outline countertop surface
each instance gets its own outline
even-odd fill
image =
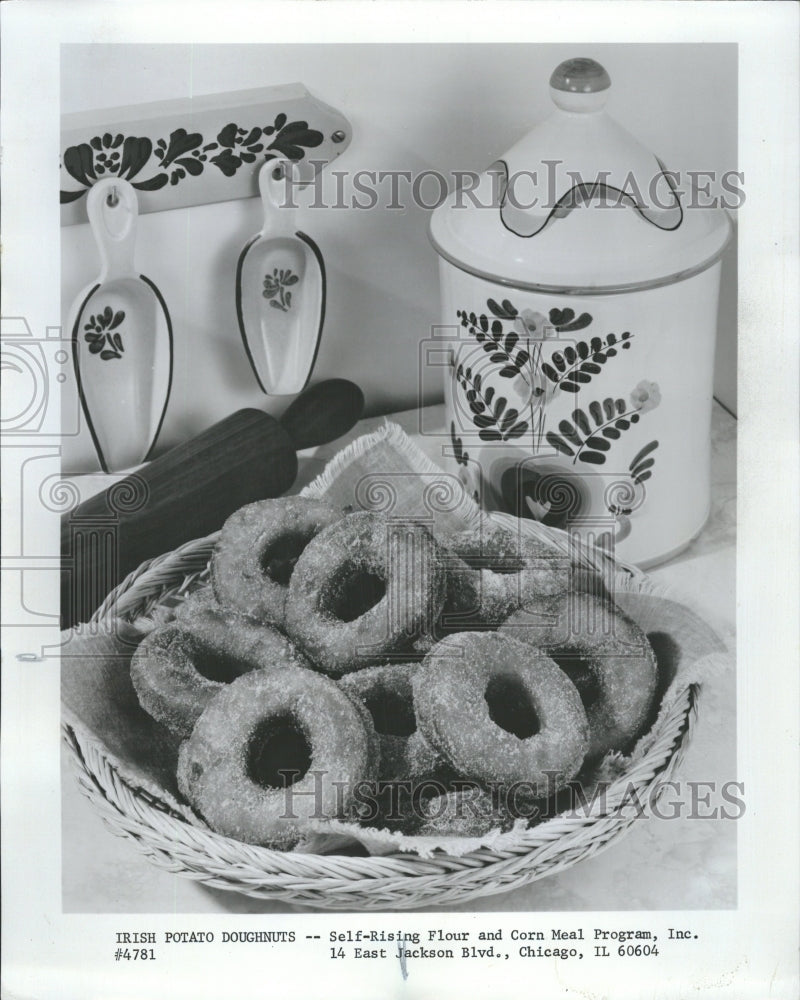
[[[709,796],[707,782],[717,787],[736,780],[736,683],[734,671],[736,596],[736,420],[715,403],[712,424],[712,508],[707,524],[695,541],[675,558],[649,571],[649,578],[672,592],[716,629],[731,651],[731,668],[703,685],[695,734],[679,771],[680,793],[676,796],[677,818],[635,821],[629,833],[606,850],[566,870],[511,892],[445,908],[448,912],[695,910],[736,908],[737,898],[736,822],[725,818],[709,818],[719,801],[718,792]],[[233,892],[213,889],[155,867],[126,839],[112,834],[79,790],[67,751],[62,762],[62,866],[63,909],[65,913],[265,913],[310,912],[304,908],[256,900]],[[348,441],[381,425],[386,417],[363,420],[349,435],[332,444],[302,453],[299,477],[292,490],[298,491],[321,471],[328,459]],[[433,459],[440,441],[420,436],[417,410],[391,415]],[[83,476],[76,480],[83,498],[108,485],[109,477]],[[426,426],[435,426],[437,408],[426,413]],[[693,791],[695,817],[689,816]]]

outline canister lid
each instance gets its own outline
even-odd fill
[[[433,244],[441,256],[470,273],[516,287],[588,294],[609,293],[673,282],[704,269],[718,259],[731,233],[731,223],[724,209],[699,207],[683,178],[669,169],[604,111],[612,81],[604,68],[593,59],[575,58],[560,64],[550,78],[550,92],[555,112],[525,136],[478,178],[475,187],[456,189],[432,215],[430,231]]]

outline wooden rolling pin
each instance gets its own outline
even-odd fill
[[[298,466],[296,451],[331,442],[352,428],[363,413],[364,397],[357,385],[342,379],[331,379],[300,393],[279,420],[257,409],[239,410],[188,442],[181,444],[61,517],[61,628],[86,621],[114,587],[142,562],[218,530],[227,518],[244,504],[281,495],[294,483]]]

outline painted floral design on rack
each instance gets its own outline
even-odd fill
[[[272,275],[266,274],[264,280],[263,297],[270,300],[270,306],[288,313],[292,301],[292,293],[289,288],[298,283],[299,279],[289,268],[285,269],[274,268]]]
[[[90,316],[88,321],[84,325],[84,338],[89,346],[90,354],[99,354],[102,360],[120,359],[124,351],[121,332],[118,328],[125,318],[125,312],[121,310],[114,312],[108,305],[102,312]]]
[[[243,165],[272,159],[282,156],[294,161],[303,159],[308,149],[315,148],[323,142],[323,134],[302,120],[290,121],[284,113],[279,113],[271,125],[243,127],[235,123],[226,124],[212,141],[207,142],[201,133],[179,128],[172,131],[168,138],[159,138],[154,142],[148,137],[106,133],[64,150],[63,165],[68,174],[84,187],[77,191],[61,191],[60,198],[62,205],[78,200],[100,177],[113,176],[129,180],[135,188],[145,191],[159,190],[168,184],[176,185],[189,176],[198,177],[210,162],[227,177],[232,177]],[[156,169],[152,175],[143,179],[139,176],[145,168]]]

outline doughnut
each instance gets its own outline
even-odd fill
[[[417,836],[483,836],[493,829],[509,830],[513,823],[513,817],[499,808],[494,802],[491,793],[477,786],[468,787],[434,796],[424,801],[421,807],[421,822],[414,832]]]
[[[213,590],[220,604],[270,624],[282,625],[289,581],[298,557],[310,540],[323,529],[341,518],[343,514],[327,501],[292,497],[260,501],[244,506],[230,516],[223,526],[212,556],[210,567]]]
[[[414,833],[420,821],[420,801],[424,794],[437,794],[454,775],[440,754],[431,747],[418,731],[413,702],[412,676],[420,664],[415,663],[387,663],[346,674],[338,682],[343,689],[362,702],[370,714],[380,746],[380,764],[377,781],[366,800],[359,803],[354,818],[366,826],[399,831],[408,834]]]
[[[378,776],[383,782],[399,779],[424,780],[441,772],[445,765],[441,756],[426,742],[418,731],[413,702],[412,678],[419,665],[415,663],[389,663],[346,674],[338,683],[349,694],[361,700],[369,712],[380,744],[380,768]]]
[[[499,631],[541,651],[557,662],[575,683],[586,709],[590,727],[589,760],[596,760],[610,750],[625,752],[630,749],[648,719],[655,693],[657,679],[656,660],[646,636],[634,622],[611,602],[586,593],[575,592],[544,600],[511,615]]]
[[[178,736],[189,737],[197,720],[211,699],[235,678],[256,668],[279,667],[283,669],[292,665],[309,666],[308,662],[288,639],[273,628],[251,622],[219,609],[196,607],[188,620],[173,622],[150,633],[140,644],[132,657],[130,671],[133,684],[142,709]]]
[[[321,671],[337,676],[370,666],[408,649],[414,639],[430,630],[430,626],[444,603],[445,577],[438,546],[424,524],[409,521],[393,522],[375,512],[361,511],[349,515],[324,529],[307,545],[297,561],[290,583],[286,607],[286,631]]]
[[[567,591],[570,583],[569,559],[550,546],[528,535],[516,534],[489,522],[484,522],[480,528],[459,533],[449,538],[445,543],[448,551],[448,588],[442,619],[443,626],[453,631],[499,625],[512,612],[543,595],[553,595]]]
[[[197,616],[205,618],[207,611],[222,612],[222,607],[217,600],[211,585],[208,584],[192,592],[174,608],[174,621],[189,623]]]
[[[289,849],[301,839],[305,822],[311,819],[327,819],[346,815],[357,783],[371,778],[377,747],[368,713],[329,678],[302,667],[289,666],[281,669],[260,669],[241,676],[217,693],[201,714],[190,737],[180,747],[177,772],[178,787],[197,813],[218,833],[246,843]]]
[[[443,755],[459,775],[493,787],[523,784],[531,799],[551,794],[574,777],[582,765],[588,746],[588,722],[578,692],[566,674],[549,657],[532,655],[529,647],[513,638],[494,632],[465,632],[450,637],[433,647],[412,680],[417,722],[424,738]]]

